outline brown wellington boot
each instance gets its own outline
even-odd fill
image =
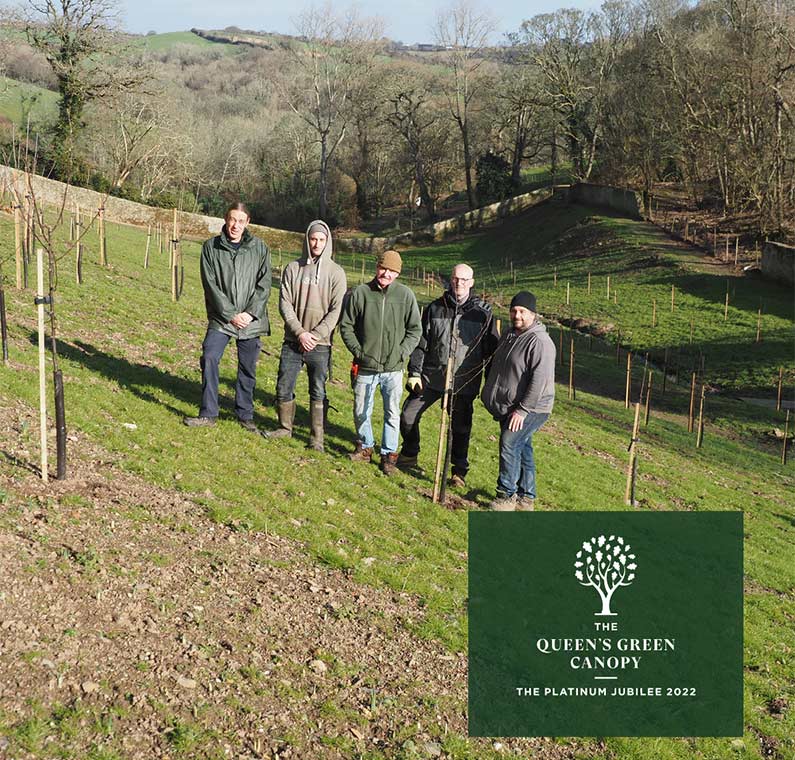
[[[382,454],[381,457],[380,468],[384,475],[389,476],[393,475],[396,471],[396,467],[398,459],[398,453],[389,453],[387,454]]]
[[[310,401],[310,434],[308,448],[320,452],[324,452],[324,431],[325,409],[325,402],[321,400],[319,401]]]
[[[348,455],[351,461],[363,463],[370,463],[373,450],[372,447],[368,448],[363,447],[361,443],[357,441],[355,451]]]
[[[276,430],[267,433],[267,438],[276,438],[291,437],[295,413],[296,405],[294,400],[285,402],[278,401],[277,406],[279,426]]]

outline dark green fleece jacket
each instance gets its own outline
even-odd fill
[[[391,372],[402,370],[404,363],[419,342],[422,332],[419,309],[413,292],[407,287],[394,281],[383,291],[374,279],[368,283],[360,285],[352,291],[344,307],[339,329],[344,343],[355,359],[359,360],[360,372]]]
[[[200,269],[208,320],[208,328],[217,330],[237,339],[248,339],[270,334],[270,326],[266,309],[271,287],[271,260],[267,245],[245,229],[239,248],[235,249],[228,239],[225,226],[219,235],[206,241],[202,248]],[[238,329],[229,323],[235,315],[244,312],[250,313],[254,320],[244,329]]]

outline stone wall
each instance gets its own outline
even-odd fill
[[[372,237],[366,238],[344,238],[336,239],[335,243],[338,248],[346,251],[379,253],[396,245],[408,245],[438,242],[467,232],[471,232],[491,225],[504,218],[518,214],[552,196],[552,191],[549,187],[513,197],[422,228],[395,236],[383,238]]]
[[[578,183],[569,189],[569,200],[573,202],[596,206],[606,207],[635,219],[645,219],[645,209],[642,193],[632,190],[585,183]]]
[[[173,222],[173,209],[158,208],[101,193],[88,189],[72,186],[37,175],[29,175],[7,166],[0,165],[0,187],[2,191],[3,205],[7,207],[11,205],[15,196],[23,199],[27,191],[27,182],[31,181],[35,197],[46,206],[60,207],[66,193],[66,208],[70,211],[78,204],[91,220],[99,208],[104,203],[106,221],[128,224],[145,227],[150,224],[162,223],[169,230]],[[223,226],[223,219],[180,211],[178,217],[181,236],[202,239],[217,234]],[[299,233],[290,233],[259,225],[251,225],[251,231],[264,239],[273,247],[272,239],[277,239],[284,245],[283,240],[286,236],[298,251],[301,247],[303,236]]]
[[[779,243],[768,241],[763,247],[761,262],[761,269],[764,276],[790,286],[795,285],[795,247]]]

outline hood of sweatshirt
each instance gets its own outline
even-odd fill
[[[327,224],[323,221],[318,219],[311,222],[307,227],[304,238],[303,244],[302,255],[299,261],[301,267],[314,264],[314,271],[313,278],[316,284],[319,279],[320,269],[324,262],[331,259],[333,251],[332,237],[331,232]],[[326,237],[326,243],[324,248],[316,258],[311,255],[309,244],[309,237],[311,228],[316,225],[320,225],[325,229]]]

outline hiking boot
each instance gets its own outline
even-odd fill
[[[514,495],[511,496],[499,495],[489,505],[489,509],[492,511],[505,512],[516,511],[516,499]]]
[[[535,498],[526,495],[519,498],[516,504],[516,511],[534,511],[534,506]]]
[[[280,400],[277,404],[277,409],[279,424],[279,429],[262,434],[268,438],[273,438],[292,437],[292,432],[296,405],[294,400],[284,402]]]
[[[361,443],[357,441],[355,451],[349,454],[350,460],[354,462],[369,463],[371,460],[371,456],[373,451],[372,447],[367,448],[363,447]]]
[[[198,417],[183,417],[183,424],[189,427],[211,427],[216,425],[216,418],[210,417],[196,416]]]
[[[401,453],[397,457],[397,467],[404,469],[416,469],[418,466],[418,456],[408,456]]]
[[[448,486],[456,488],[462,488],[466,486],[464,477],[457,473],[453,473],[448,481]]]
[[[325,401],[310,401],[310,436],[307,448],[320,452],[324,452],[324,432],[325,410]]]
[[[382,454],[381,457],[380,468],[384,475],[389,476],[393,475],[396,471],[397,467],[398,455],[397,453],[389,453],[387,454]]]
[[[246,419],[238,418],[238,423],[242,428],[248,432],[255,433],[259,433],[259,430],[253,420],[254,419]]]

